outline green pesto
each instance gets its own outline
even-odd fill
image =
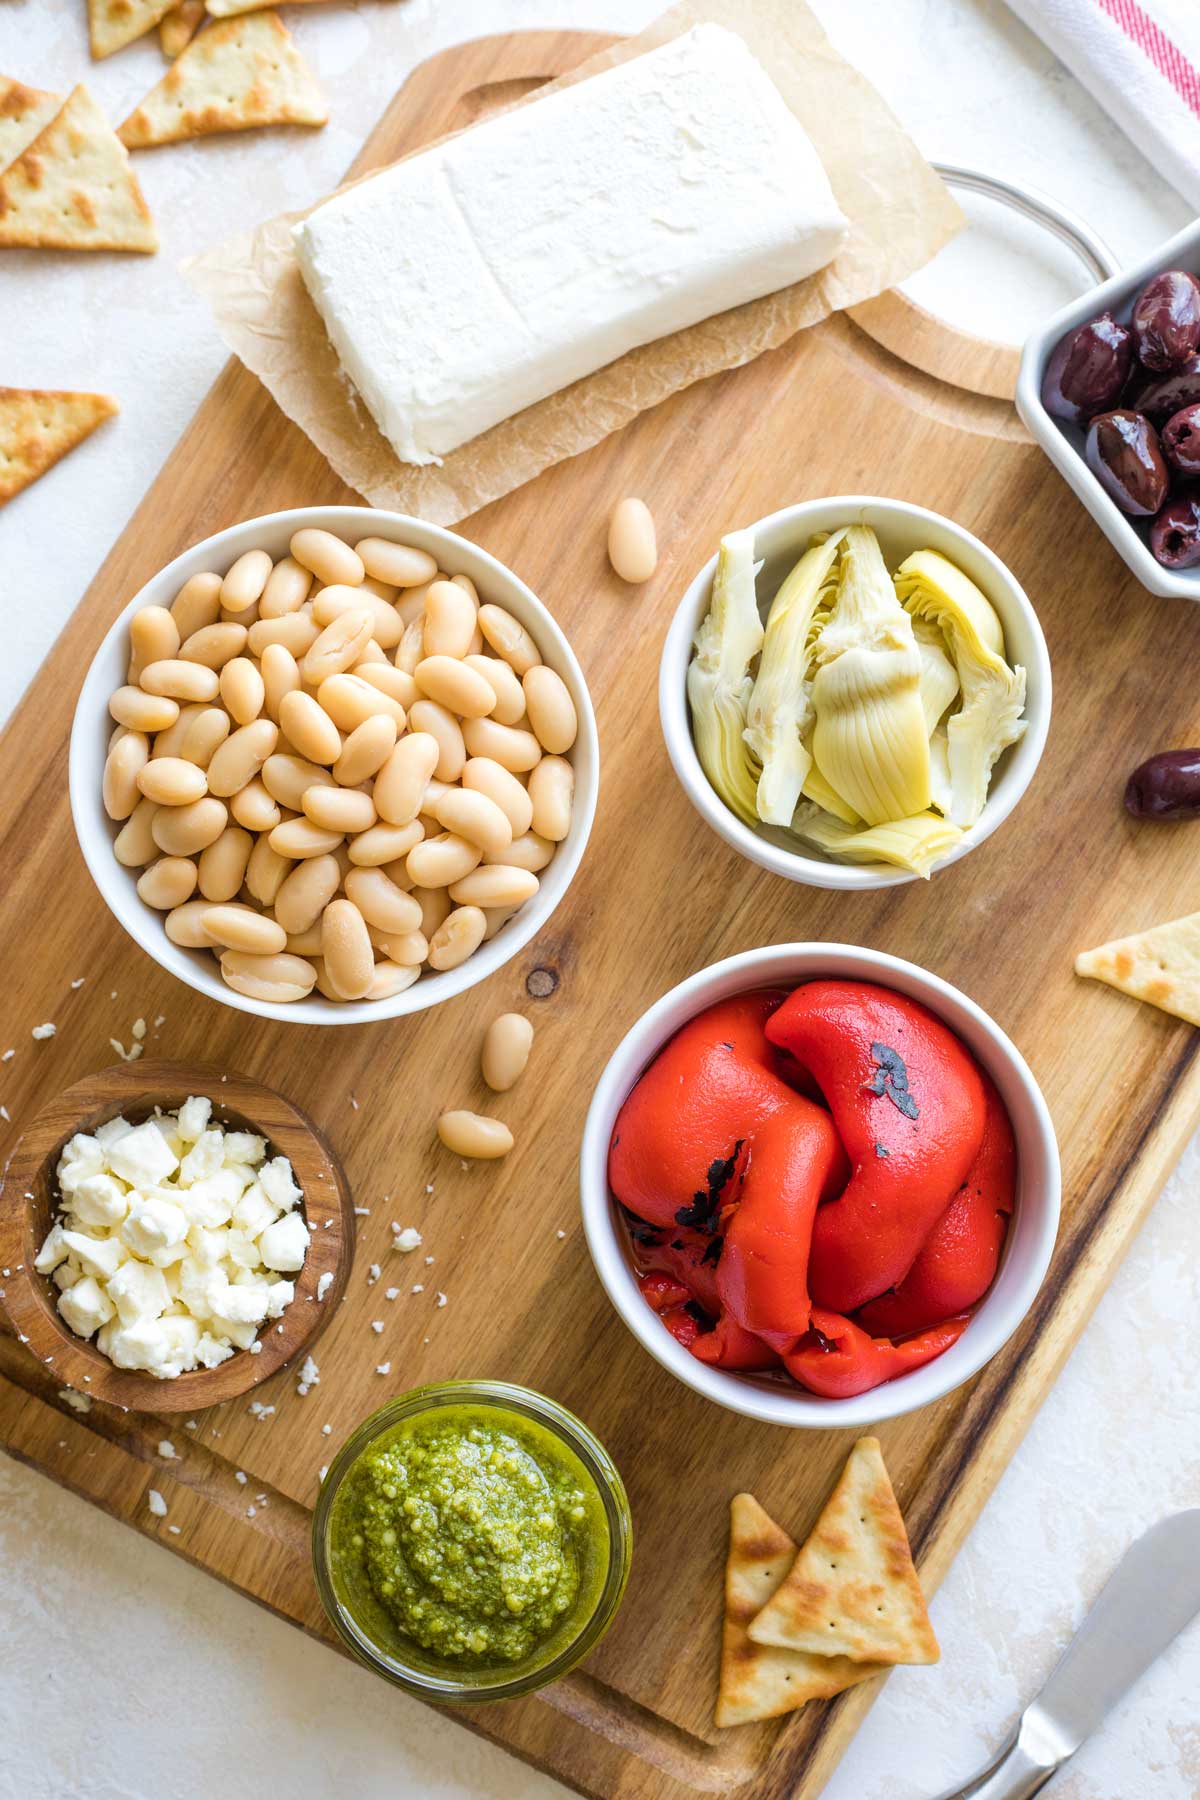
[[[600,1600],[608,1558],[608,1533],[602,1498],[579,1458],[543,1426],[503,1407],[463,1404],[435,1410],[400,1423],[359,1455],[339,1494],[331,1522],[331,1548],[335,1565],[360,1626],[385,1643],[395,1633],[437,1661],[470,1667],[549,1660],[572,1639]]]

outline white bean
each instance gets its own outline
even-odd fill
[[[221,973],[228,986],[246,996],[262,1002],[289,1003],[306,997],[316,983],[317,971],[311,962],[291,954],[260,955],[228,950],[220,958]]]
[[[498,763],[511,773],[522,773],[533,769],[541,757],[541,747],[533,733],[518,727],[507,726],[488,718],[475,718],[464,721],[461,734],[469,756],[487,758]]]
[[[279,923],[247,906],[227,904],[210,906],[203,916],[202,923],[214,942],[233,950],[258,955],[272,955],[284,951],[287,933]]]
[[[490,714],[496,703],[495,691],[485,677],[452,655],[431,655],[425,657],[413,672],[415,683],[424,694],[460,718],[480,718]]]
[[[509,770],[493,760],[483,757],[473,757],[463,766],[462,781],[464,788],[483,793],[504,811],[509,821],[515,840],[529,831],[532,820],[532,804],[525,786]]]
[[[530,635],[515,617],[504,609],[492,604],[479,607],[478,622],[483,636],[501,658],[508,662],[520,676],[541,660],[537,646]]]
[[[535,1030],[526,1016],[511,1012],[500,1015],[489,1024],[484,1037],[481,1056],[481,1067],[484,1080],[495,1092],[506,1092],[512,1088],[523,1072],[528,1062]]]
[[[459,586],[446,580],[434,580],[427,591],[424,608],[423,648],[425,657],[442,656],[461,658],[467,654],[477,624],[477,608],[472,598]]]
[[[515,907],[522,904],[537,892],[540,884],[535,874],[511,864],[491,864],[476,869],[447,884],[451,897],[458,905],[491,908]]]
[[[408,875],[417,887],[447,887],[469,875],[479,865],[481,853],[477,846],[453,834],[444,833],[417,843],[408,853],[405,864]]]
[[[284,878],[275,895],[273,907],[275,917],[290,937],[305,932],[315,925],[325,908],[337,893],[342,879],[341,867],[334,855],[321,855],[297,863]]]
[[[559,843],[567,836],[571,824],[574,789],[574,770],[571,764],[560,756],[546,756],[533,770],[529,779],[529,793],[533,809],[533,829],[536,834]]]
[[[227,612],[242,613],[257,603],[262,595],[273,566],[272,558],[262,549],[252,549],[237,558],[224,577],[220,590],[221,607]]]
[[[362,582],[366,571],[362,560],[354,550],[334,534],[319,528],[307,527],[294,532],[289,545],[291,556],[306,569],[310,569],[323,584],[343,583],[355,586]]]
[[[256,719],[231,734],[214,753],[209,763],[207,774],[209,791],[221,797],[228,798],[238,793],[261,772],[266,762],[274,753],[279,734],[276,725],[268,719]]]
[[[645,503],[636,497],[627,497],[618,502],[610,515],[607,543],[609,560],[616,574],[630,584],[642,584],[652,577],[657,565],[657,546],[654,519]]]
[[[401,545],[376,537],[369,537],[357,542],[355,549],[369,575],[396,587],[413,587],[433,580],[437,574],[436,560],[427,552]]]
[[[350,899],[335,899],[327,905],[322,916],[322,955],[326,977],[339,996],[347,1001],[362,998],[370,986],[374,968],[374,954],[364,919],[355,904]]]
[[[137,893],[144,902],[157,910],[170,911],[186,902],[195,890],[197,879],[197,865],[189,858],[161,857],[143,871],[136,884]]]
[[[428,958],[431,967],[439,971],[447,971],[457,967],[472,955],[482,942],[486,926],[485,916],[477,906],[462,906],[450,912],[429,941]]]
[[[561,755],[570,749],[576,740],[578,725],[576,709],[566,684],[556,672],[541,663],[525,672],[522,683],[530,724],[544,750],[554,755]]]
[[[427,734],[435,739],[439,748],[439,756],[434,772],[439,780],[450,782],[459,780],[466,758],[463,729],[453,714],[440,704],[430,699],[419,699],[409,711],[409,724],[411,732]],[[480,719],[473,724],[487,724]]]
[[[440,1116],[437,1123],[438,1136],[443,1145],[454,1154],[463,1158],[492,1160],[505,1156],[512,1150],[514,1141],[511,1131],[503,1122],[465,1110],[448,1110]]]
[[[203,572],[192,576],[184,584],[172,602],[169,610],[177,628],[178,642],[182,642],[199,630],[218,621],[221,608],[220,595],[221,577],[213,572]],[[131,627],[131,640],[135,636]]]

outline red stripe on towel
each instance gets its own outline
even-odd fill
[[[1096,0],[1099,6],[1145,54],[1193,112],[1200,118],[1200,72],[1136,0]]]

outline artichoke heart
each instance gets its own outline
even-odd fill
[[[807,551],[781,584],[768,615],[760,663],[749,704],[745,740],[760,769],[756,798],[757,815],[762,821],[787,828],[790,823],[812,760],[801,738],[812,721],[811,689],[806,681],[811,627],[843,535],[838,533]]]
[[[896,594],[913,617],[941,627],[954,662],[962,691],[962,705],[946,722],[950,790],[948,818],[966,830],[978,820],[985,803],[992,770],[1001,752],[1025,733],[1026,678],[1024,668],[1008,666],[1002,626],[991,604],[973,581],[936,551],[913,552],[899,567],[895,576]]]
[[[828,785],[871,826],[920,814],[930,805],[929,737],[920,690],[922,663],[911,619],[899,603],[873,530],[862,526],[847,527],[840,557],[840,579],[834,613],[816,641],[812,697],[815,719],[812,745],[814,760]]]
[[[913,618],[914,632],[921,660],[920,692],[927,732],[931,737],[948,708],[960,691],[958,674],[948,653],[945,637],[940,628],[923,619]]]
[[[753,683],[748,668],[763,645],[764,633],[756,601],[753,531],[745,530],[726,535],[720,546],[710,608],[697,631],[687,677],[687,691],[697,754],[709,781],[726,805],[750,826],[756,822],[756,783],[744,735]]]
[[[915,816],[897,819],[869,827],[855,828],[819,812],[809,818],[798,816],[793,828],[799,836],[834,858],[854,863],[887,862],[928,880],[934,866],[962,840],[963,832],[931,810]]]

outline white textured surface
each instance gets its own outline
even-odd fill
[[[545,1800],[562,1790],[351,1666],[38,1476],[0,1461],[0,1575],[6,1600],[0,1704],[0,1794],[27,1800],[190,1800],[204,1793],[287,1792],[294,1800],[407,1795]],[[631,29],[659,10],[655,0],[362,0],[361,6],[314,7],[288,19],[330,93],[333,121],[322,133],[267,133],[145,153],[137,162],[165,244],[156,260],[4,254],[0,277],[0,379],[11,384],[110,388],[123,401],[123,417],[0,515],[6,646],[0,677],[0,714],[9,710],[224,359],[202,308],[173,273],[184,253],[332,187],[407,69],[434,49],[493,29],[568,24]],[[999,1742],[1015,1710],[1034,1691],[1130,1537],[1169,1509],[1200,1505],[1200,1365],[1192,1348],[1200,1301],[1200,1151],[1193,1144],[933,1605],[943,1664],[894,1676],[827,1791],[827,1800],[918,1800],[962,1780]],[[815,0],[840,45],[879,85],[930,155],[990,165],[1045,188],[1089,218],[1127,259],[1177,228],[1189,211],[997,0]],[[1060,1800],[1192,1800],[1200,1790],[1200,1628],[1193,1626],[1051,1790]],[[1028,235],[979,206],[980,228],[912,284],[925,300],[984,331],[1015,337],[1077,285],[1068,257],[1030,264]],[[89,68],[79,0],[6,0],[0,12],[0,69],[39,86],[64,87],[83,75],[118,120],[161,72],[151,41]]]

